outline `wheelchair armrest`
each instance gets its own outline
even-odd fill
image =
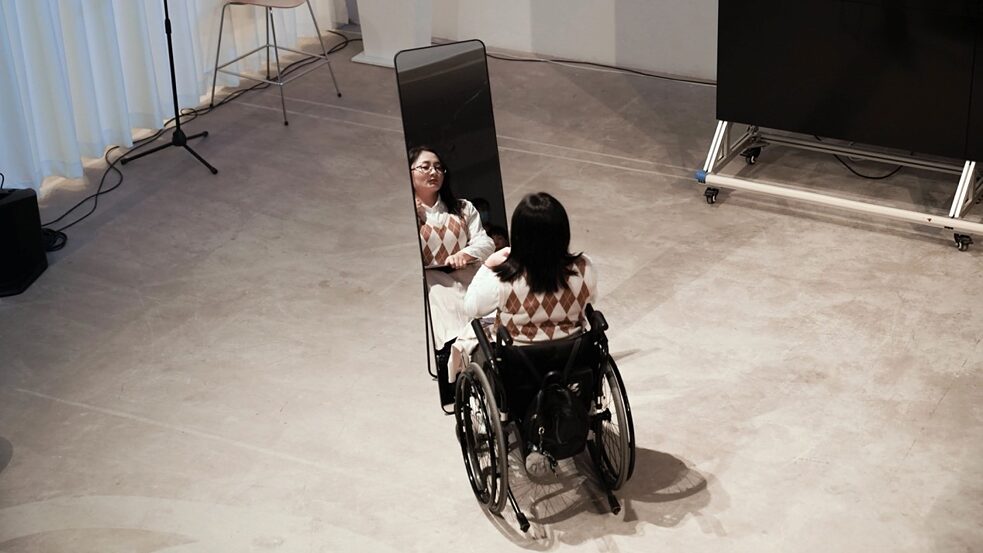
[[[600,311],[594,309],[592,305],[588,304],[585,309],[585,314],[592,330],[606,331],[609,327],[608,323],[603,315]]]
[[[506,328],[503,326],[499,326],[497,332],[497,340],[500,345],[509,346],[513,345],[513,339]]]
[[[471,325],[479,344],[479,346],[486,356],[486,359],[493,360],[493,353],[489,342],[479,319],[472,319]]]

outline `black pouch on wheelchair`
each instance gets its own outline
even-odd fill
[[[567,387],[562,373],[553,370],[544,377],[541,388],[530,403],[523,425],[523,434],[525,438],[527,453],[536,450],[547,453],[555,459],[568,458],[582,451],[586,444],[589,424],[587,411],[583,401],[576,397]]]

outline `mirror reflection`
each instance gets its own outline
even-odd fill
[[[508,230],[484,45],[478,40],[403,51],[397,54],[395,61],[409,170],[424,273],[429,342],[435,352],[442,404],[453,403],[453,389],[448,383],[446,368],[451,343],[470,322],[463,308],[463,299],[471,280],[481,264],[492,253],[508,244]]]
[[[447,164],[455,170],[454,191],[458,197],[467,199],[480,210],[485,225],[504,230],[507,225],[491,97],[484,45],[479,41],[473,40],[404,51],[397,54],[395,60],[404,132],[407,149],[426,144],[438,149]]]

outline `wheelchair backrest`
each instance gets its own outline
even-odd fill
[[[595,383],[601,360],[601,352],[593,333],[587,333],[575,337],[526,345],[499,345],[497,353],[500,361],[499,365],[505,385],[511,417],[519,424],[528,451],[540,450],[556,459],[570,457],[583,449],[588,431],[588,416],[594,396]]]
[[[496,355],[500,360],[500,370],[507,392],[509,409],[513,417],[520,419],[524,416],[530,401],[541,388],[545,377],[552,373],[558,374],[562,382],[587,408],[594,394],[595,376],[601,364],[601,352],[595,341],[593,334],[587,333],[579,336],[525,345],[497,345]]]
[[[558,340],[521,345],[514,344],[500,347],[499,353],[504,362],[510,365],[515,364],[523,367],[540,381],[548,373],[556,371],[567,376],[570,371],[585,367],[589,368],[597,359],[596,348],[591,348],[589,343],[584,343],[586,337],[582,335]]]

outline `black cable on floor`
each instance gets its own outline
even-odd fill
[[[837,154],[832,154],[834,158],[856,176],[866,179],[873,180],[880,180],[888,178],[899,172],[903,166],[899,165],[889,172],[882,175],[866,175],[861,173],[856,170]],[[820,142],[823,142],[822,138],[816,135],[813,135],[816,140]]]
[[[42,228],[42,235],[44,246],[46,252],[51,252],[59,250],[63,248],[67,241],[67,235],[63,232],[51,229]]]
[[[539,63],[550,63],[580,65],[593,66],[636,75],[670,81],[704,85],[709,86],[716,86],[715,82],[696,79],[689,79],[681,77],[675,77],[646,72],[633,69],[599,63],[576,60],[548,58],[525,58],[509,57],[486,53],[487,57],[505,61],[509,61]]]
[[[875,180],[879,180],[888,178],[899,172],[903,166],[899,165],[891,171],[883,175],[878,175],[874,176],[862,174],[849,165],[849,164],[838,155],[834,155],[834,157],[853,174],[866,179]]]
[[[67,236],[63,231],[84,220],[96,210],[99,196],[107,194],[120,186],[124,179],[123,173],[115,166],[125,156],[138,151],[155,141],[172,128],[176,118],[172,117],[165,122],[163,127],[150,136],[137,140],[131,148],[110,162],[110,154],[121,147],[113,146],[106,151],[103,157],[108,165],[101,178],[96,192],[82,199],[55,219],[42,225],[48,251],[54,251],[63,248],[67,240]],[[236,90],[212,106],[182,109],[178,115],[181,119],[181,125],[188,123],[224,105],[234,101],[246,93],[271,87],[269,83],[261,82],[250,87]],[[74,221],[55,230],[45,228],[58,222],[90,200],[94,201],[89,211]],[[283,77],[305,66],[316,62],[319,58],[310,57],[294,61],[287,65],[282,72]],[[351,43],[362,39],[351,39],[340,33],[328,29],[328,32],[341,36],[344,40],[327,50],[328,55],[342,50]],[[115,172],[119,178],[110,188],[103,190],[109,172]]]
[[[328,50],[328,55],[334,52],[342,49],[352,42],[362,41],[362,38],[351,38],[344,34],[340,32],[333,30],[328,29],[326,32],[342,37],[344,40],[344,42],[340,43],[331,49]]]

